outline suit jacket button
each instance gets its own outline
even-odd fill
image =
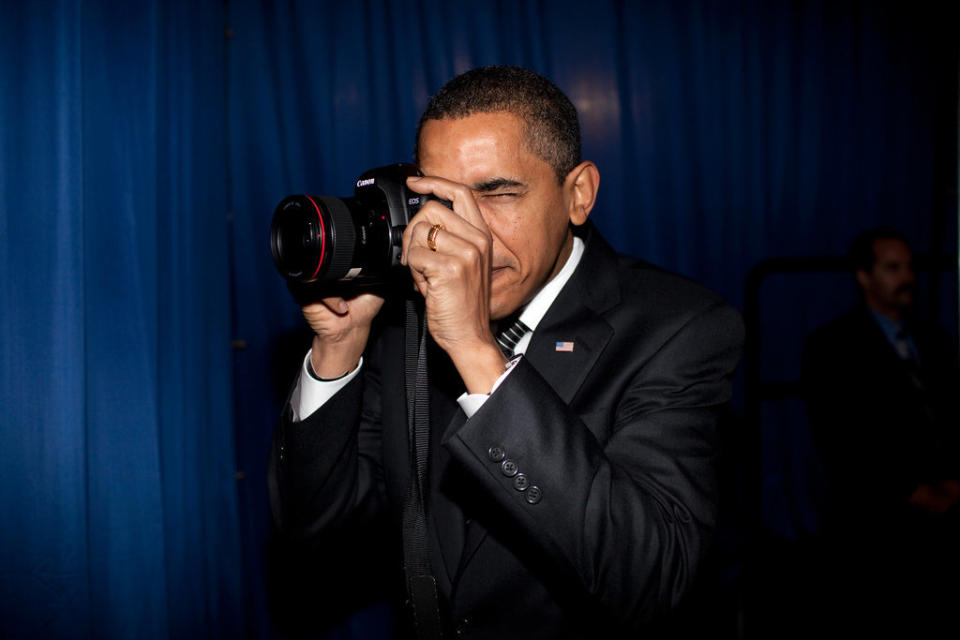
[[[505,450],[499,446],[493,446],[488,449],[488,455],[491,461],[495,462],[499,462],[503,460],[506,456]]]
[[[522,473],[518,473],[514,478],[514,488],[519,491],[525,491],[529,486],[529,480],[527,476]]]
[[[510,477],[517,475],[518,471],[518,465],[513,461],[508,459],[501,462],[501,471],[505,476]]]
[[[535,485],[531,485],[525,493],[525,498],[528,503],[532,505],[536,504],[540,502],[542,498],[542,491],[539,487]]]

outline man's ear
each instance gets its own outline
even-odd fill
[[[564,188],[568,195],[570,222],[577,227],[585,223],[595,203],[599,184],[599,173],[595,163],[584,161],[571,170],[565,179]]]
[[[869,274],[865,270],[861,269],[857,269],[855,273],[855,278],[861,290],[866,291],[869,287],[871,283],[871,278]]]

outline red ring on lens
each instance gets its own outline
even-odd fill
[[[318,205],[310,196],[305,196],[314,206],[320,222],[321,248],[321,253],[316,270],[310,279],[312,280],[316,278],[320,270],[324,260],[325,254],[325,240],[326,238],[325,227],[322,214]]]

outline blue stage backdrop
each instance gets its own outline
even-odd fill
[[[273,571],[264,471],[274,422],[304,348],[303,321],[270,261],[268,234],[273,207],[288,193],[350,195],[356,175],[372,167],[410,159],[416,120],[433,92],[456,73],[481,64],[521,64],[547,75],[569,94],[581,113],[585,156],[599,164],[602,187],[593,219],[615,247],[702,281],[742,308],[747,272],[766,257],[840,255],[856,231],[885,222],[906,231],[922,254],[956,252],[957,8],[906,2],[716,0],[443,2],[438,0],[159,2],[13,2],[0,5],[0,612],[0,638],[281,638],[289,630],[272,610],[267,584]],[[789,378],[803,333],[850,300],[846,280],[811,285],[786,278],[765,285],[764,374]],[[762,482],[769,530],[788,539],[816,526],[805,487],[803,437],[775,418],[742,455],[764,458]],[[389,616],[373,597],[366,612],[334,628],[329,638],[387,637]],[[955,281],[944,289],[941,308],[956,309]],[[316,583],[336,584],[338,573],[318,569]],[[304,601],[323,619],[324,601]]]
[[[242,567],[235,480],[229,287],[223,14],[219,3],[5,2],[0,5],[0,442],[0,638],[243,638]]]

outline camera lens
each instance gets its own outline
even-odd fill
[[[406,291],[410,289],[407,282],[400,284],[397,279],[409,280],[409,272],[401,268],[402,235],[409,221],[430,197],[411,192],[406,186],[406,178],[421,174],[413,164],[397,163],[367,171],[356,180],[353,197],[289,195],[276,206],[271,226],[271,249],[275,265],[296,300],[302,304],[330,295],[350,295],[365,289],[373,290],[397,286]]]
[[[337,197],[294,195],[284,199],[276,208],[271,227],[271,249],[276,268],[287,278],[303,282],[319,280],[334,280],[344,277],[349,270],[354,251],[355,237],[354,221],[346,203]]]

